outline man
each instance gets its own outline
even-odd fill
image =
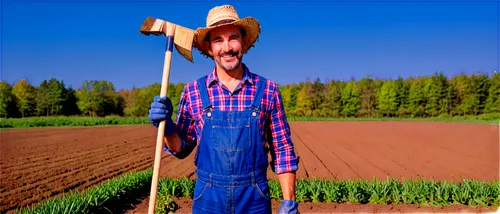
[[[207,15],[207,28],[197,28],[194,46],[204,55],[215,61],[215,67],[209,74],[187,84],[181,94],[176,124],[172,120],[172,105],[170,99],[156,96],[151,106],[149,117],[154,126],[158,127],[159,121],[166,120],[165,139],[165,150],[180,159],[185,158],[198,146],[195,159],[197,177],[193,200],[193,213],[271,213],[270,192],[267,179],[268,155],[269,150],[272,157],[271,166],[274,172],[278,175],[283,194],[283,198],[279,213],[297,213],[298,204],[295,200],[295,172],[298,168],[298,162],[291,140],[290,129],[286,117],[280,93],[275,83],[251,72],[242,61],[243,56],[255,43],[260,33],[260,23],[251,16],[240,20],[234,8],[229,5],[213,7]]]

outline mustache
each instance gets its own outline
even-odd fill
[[[230,50],[230,51],[223,53],[219,54],[219,57],[232,56],[237,56],[239,52],[238,51]]]

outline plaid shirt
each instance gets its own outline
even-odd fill
[[[298,161],[292,144],[290,128],[286,118],[281,95],[278,86],[273,82],[268,80],[264,90],[263,100],[261,103],[263,112],[260,115],[261,119],[265,117],[266,124],[260,124],[261,133],[264,138],[262,144],[266,152],[272,151],[271,154],[272,160],[270,164],[273,171],[277,174],[294,171],[298,170]],[[164,148],[166,152],[180,158],[185,158],[191,153],[198,143],[203,125],[201,118],[203,113],[201,97],[195,81],[186,84],[181,95],[178,111],[177,120],[177,130],[183,141],[181,149],[178,153],[174,153],[167,148],[164,143]],[[250,72],[248,68],[243,64],[245,70],[242,82],[235,90],[233,94],[224,86],[219,82],[214,68],[207,76],[207,90],[214,110],[227,111],[241,111],[252,103],[257,86],[253,85],[258,82],[260,76]],[[201,121],[200,123],[195,123],[195,119]]]

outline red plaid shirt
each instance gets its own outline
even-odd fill
[[[261,118],[265,116],[267,122],[264,124],[260,124],[262,137],[264,135],[264,141],[262,144],[266,152],[271,151],[272,160],[270,165],[273,171],[277,174],[294,171],[298,170],[298,163],[292,143],[290,128],[285,113],[281,95],[278,86],[272,81],[268,80],[264,90],[263,100],[261,104],[263,111],[260,115]],[[177,130],[183,140],[181,151],[174,153],[164,146],[165,151],[179,158],[186,158],[193,150],[199,141],[203,123],[195,123],[195,119],[200,120],[203,112],[201,98],[196,81],[192,81],[185,86],[180,99],[177,118]],[[260,76],[255,74],[251,73],[247,66],[243,64],[245,70],[242,82],[232,93],[224,86],[219,82],[214,68],[207,76],[207,90],[214,110],[227,111],[241,111],[250,105],[253,100],[256,87],[254,84],[258,82]]]

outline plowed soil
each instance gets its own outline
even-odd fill
[[[499,125],[493,125],[456,123],[364,122],[293,122],[291,125],[296,153],[301,157],[300,168],[297,174],[298,178],[309,178],[313,177],[328,178],[336,177],[341,179],[354,178],[377,178],[384,179],[388,176],[399,178],[416,178],[420,175],[424,178],[455,181],[464,178],[484,180],[499,179]],[[66,127],[5,130],[1,132],[1,164],[0,213],[22,206],[26,206],[71,190],[80,190],[97,185],[101,182],[126,172],[141,170],[153,165],[157,129],[149,125],[67,128]],[[403,206],[398,205],[384,206],[324,204],[319,205],[301,204],[301,212],[340,212],[358,210],[366,212],[403,212]],[[193,155],[181,161],[163,154],[160,176],[179,177],[186,176],[194,178]],[[420,210],[424,212],[463,212],[463,208],[452,207]],[[142,204],[137,206],[131,213],[147,213],[147,199]],[[269,179],[277,179],[276,175],[269,171]],[[418,206],[412,206],[412,211],[420,212]],[[180,210],[189,212],[190,208],[186,206]],[[484,212],[484,209],[476,209],[471,212]]]
[[[327,203],[319,203],[306,202],[302,203],[299,203],[298,211],[303,214],[308,213],[451,213],[455,214],[460,213],[497,213],[499,209],[492,207],[471,207],[463,205],[443,206],[440,207],[436,206],[405,205],[388,205],[366,204],[349,204]],[[175,213],[192,213],[192,198],[172,198],[179,207]],[[125,213],[129,214],[140,214],[147,213],[149,202],[149,197],[133,209]],[[276,200],[272,200],[272,207],[273,213],[278,213],[280,206],[280,202]]]

